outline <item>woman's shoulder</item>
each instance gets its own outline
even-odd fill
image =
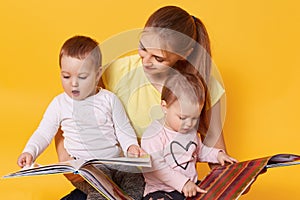
[[[134,55],[128,56],[121,58],[120,58],[110,63],[104,67],[104,71],[102,75],[102,80],[104,84],[105,88],[109,89],[107,90],[115,91],[116,86],[117,86],[122,78],[126,75],[131,74],[130,72],[131,72],[136,69],[141,65],[141,60],[138,54]]]
[[[222,97],[225,92],[224,86],[222,85],[222,81],[217,80],[217,77],[215,75],[211,75],[209,81],[208,86],[211,98],[211,104],[212,106],[216,104],[221,97]]]
[[[109,72],[110,71],[117,69],[118,71],[121,70],[128,70],[128,71],[132,69],[133,68],[137,67],[141,61],[140,56],[138,54],[134,54],[134,55],[127,56],[119,58],[115,60],[104,66],[104,70]]]

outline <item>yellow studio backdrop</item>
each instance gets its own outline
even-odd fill
[[[281,153],[291,153],[300,154],[299,139],[300,87],[300,61],[298,57],[300,42],[300,23],[299,0],[290,0],[240,1],[236,0],[218,1],[140,1],[136,0],[118,1],[98,0],[84,1],[80,0],[46,1],[30,0],[26,1],[2,1],[0,11],[1,77],[0,81],[1,109],[1,155],[0,176],[19,169],[16,161],[26,142],[37,126],[48,104],[54,96],[62,91],[59,78],[58,53],[63,42],[73,35],[81,34],[96,38],[100,43],[115,34],[137,28],[142,28],[149,15],[160,7],[167,5],[177,5],[203,20],[211,37],[214,61],[222,75],[226,90],[227,102],[227,111],[224,132],[228,153],[239,160],[244,160]],[[0,199],[59,199],[74,188],[62,175],[49,175],[49,176],[0,179]],[[300,166],[271,169],[257,179],[248,194],[244,195],[240,199],[299,199]],[[37,160],[42,164],[57,162],[54,143]],[[207,173],[206,167],[199,166],[200,177]]]

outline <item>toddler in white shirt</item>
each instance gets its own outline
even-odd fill
[[[101,52],[97,42],[89,37],[83,36],[74,36],[66,41],[62,46],[59,57],[62,84],[64,92],[55,97],[48,107],[38,127],[27,143],[22,153],[18,159],[18,165],[22,167],[31,165],[34,161],[49,145],[60,127],[64,133],[64,146],[71,157],[81,159],[89,160],[95,158],[108,158],[131,154],[138,156],[143,153],[138,144],[137,138],[124,109],[118,98],[110,91],[97,87],[102,72],[101,59]],[[100,168],[126,192],[135,199],[139,199],[142,197],[143,183],[143,176],[139,173],[128,173],[119,170],[122,168],[113,169],[109,166],[105,165],[99,165]],[[86,182],[73,183],[76,187],[87,194],[87,199],[105,199],[99,193]]]

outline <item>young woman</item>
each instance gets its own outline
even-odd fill
[[[204,142],[207,146],[213,146],[225,150],[225,146],[222,134],[222,126],[220,114],[220,97],[224,94],[224,90],[214,77],[210,76],[211,64],[211,53],[209,37],[204,24],[198,19],[179,7],[173,6],[167,6],[159,9],[152,14],[147,21],[141,35],[140,43],[137,55],[133,55],[116,60],[105,67],[102,77],[105,88],[116,94],[123,104],[130,120],[137,134],[138,138],[141,138],[142,134],[152,121],[162,117],[163,113],[160,107],[160,98],[163,84],[171,70],[176,70],[193,74],[199,73],[205,80],[208,86],[211,97],[211,114],[209,118],[200,118],[210,122],[208,127],[199,127],[198,130],[201,134]],[[61,134],[58,134],[56,140],[58,156],[61,161],[70,159],[63,147]],[[77,176],[69,176],[69,181],[81,181]],[[65,197],[65,199],[72,199],[72,195]]]

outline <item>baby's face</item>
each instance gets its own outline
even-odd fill
[[[83,60],[68,56],[63,56],[61,59],[61,79],[63,88],[66,94],[72,98],[76,100],[82,100],[96,93],[96,87],[101,73],[96,67],[94,63],[91,58],[87,57],[87,58]]]
[[[198,123],[199,118],[201,111],[199,107],[199,104],[195,103],[191,103],[190,101],[180,101],[180,102],[177,100],[169,106],[166,109],[165,125],[170,129],[181,133],[186,133],[195,129],[195,128]]]

